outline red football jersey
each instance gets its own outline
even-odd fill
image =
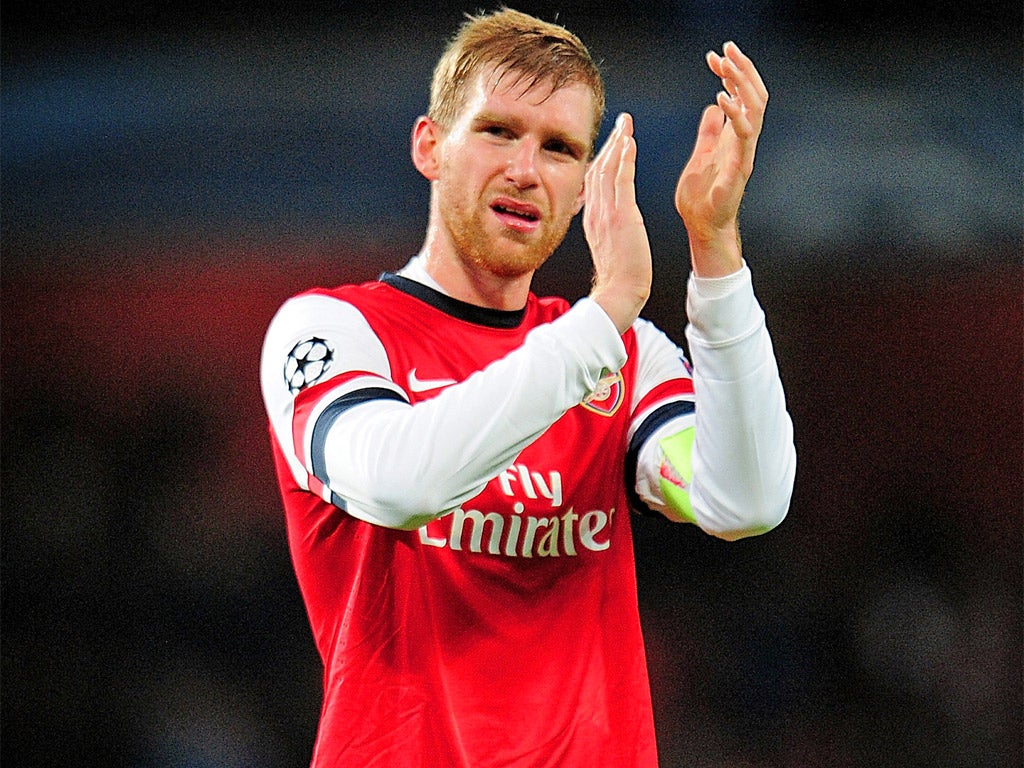
[[[415,530],[399,530],[369,523],[346,511],[351,501],[328,487],[329,478],[317,477],[317,439],[305,437],[311,422],[356,403],[382,398],[418,403],[433,398],[522,346],[528,332],[568,312],[568,302],[531,296],[522,312],[496,312],[463,304],[405,278],[387,274],[378,282],[311,292],[292,301],[316,301],[317,316],[337,305],[344,319],[276,334],[278,348],[265,349],[264,387],[274,390],[267,400],[294,398],[285,418],[272,419],[272,436],[292,555],[316,643],[325,667],[323,708],[313,766],[432,768],[591,768],[595,765],[646,768],[658,765],[651,704],[638,606],[630,515],[639,502],[629,484],[637,441],[663,421],[692,411],[692,382],[681,352],[658,334],[657,381],[643,365],[645,340],[632,329],[622,337],[627,359],[620,371],[607,372],[592,395],[565,412],[476,494],[447,514]],[[345,363],[346,324],[368,325],[387,359],[377,370],[351,369]]]

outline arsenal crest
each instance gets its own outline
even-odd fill
[[[624,396],[624,382],[620,372],[605,373],[599,381],[593,393],[586,397],[581,404],[584,408],[600,415],[609,417],[614,415],[622,403]]]

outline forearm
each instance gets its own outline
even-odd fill
[[[412,406],[394,401],[376,401],[349,409],[330,424],[324,447],[327,486],[346,501],[350,514],[389,527],[416,528],[477,494],[490,479],[507,467],[526,446],[594,389],[604,369],[618,370],[626,356],[616,329],[598,305],[586,299],[560,318],[531,332],[523,346],[434,398]]]
[[[765,532],[779,523],[786,515],[792,490],[796,461],[792,425],[763,311],[752,294],[749,271],[745,268],[729,279],[722,292],[711,298],[701,296],[698,281],[691,279],[687,299],[690,324],[686,330],[694,369],[694,385],[697,403],[690,496],[697,521],[705,530],[728,539]]]

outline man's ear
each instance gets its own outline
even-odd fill
[[[413,125],[411,140],[411,155],[414,166],[428,181],[434,181],[438,177],[440,162],[439,156],[441,133],[439,126],[427,116],[420,116]]]

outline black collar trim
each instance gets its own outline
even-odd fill
[[[479,325],[496,328],[509,329],[517,328],[522,322],[525,316],[525,308],[518,310],[503,310],[481,307],[455,299],[414,280],[386,271],[378,278],[381,282],[412,296],[456,318]]]

